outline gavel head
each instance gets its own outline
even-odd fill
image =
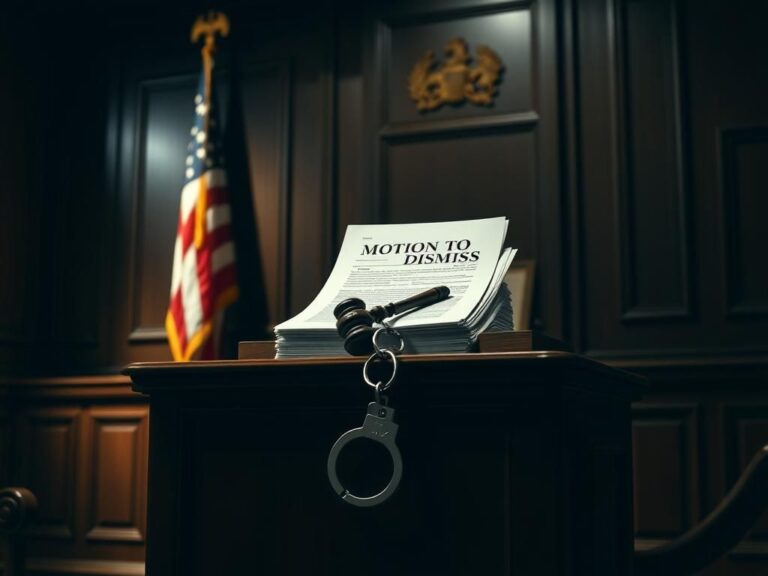
[[[358,298],[350,298],[339,302],[332,312],[337,320],[336,326],[338,333],[344,340],[345,349],[350,355],[361,356],[369,355],[373,350],[372,338],[375,331],[372,327],[374,320],[372,316],[365,308],[365,302]]]

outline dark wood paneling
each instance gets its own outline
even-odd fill
[[[690,315],[686,193],[683,100],[685,90],[676,2],[626,2],[619,0],[594,0],[578,5],[576,25],[579,31],[578,108],[580,137],[580,195],[583,266],[580,272],[585,287],[582,313],[584,345],[591,354],[604,354],[605,349],[616,347],[627,351],[634,346],[654,346],[663,337],[672,341],[672,331],[657,329],[659,324]],[[639,327],[630,321],[644,319]]]
[[[764,37],[767,3],[658,0],[501,1],[450,0],[305,6],[234,2],[227,6],[234,27],[218,58],[223,88],[237,85],[243,138],[227,149],[229,160],[242,152],[246,166],[235,193],[248,197],[243,214],[255,221],[238,240],[247,313],[246,330],[259,331],[300,309],[319,291],[347,223],[451,219],[502,214],[511,216],[510,241],[538,263],[535,315],[540,328],[572,338],[578,349],[594,355],[643,358],[644,366],[662,366],[667,355],[688,356],[710,367],[685,376],[687,397],[667,399],[637,415],[637,529],[643,546],[676,534],[716,504],[765,433],[763,404],[750,411],[750,395],[727,414],[724,431],[691,407],[716,387],[723,398],[733,398],[732,379],[743,363],[768,350],[768,279],[763,261],[768,108]],[[183,8],[115,11],[99,13],[103,27],[95,27],[67,9],[0,20],[1,108],[7,111],[0,137],[0,278],[0,368],[65,371],[113,369],[127,361],[168,358],[162,325],[166,304],[186,140],[192,116],[187,110],[199,70],[199,52],[188,43],[188,28],[200,5],[195,2]],[[134,464],[116,458],[109,447],[131,453],[142,424],[105,419],[78,433],[63,415],[31,426],[32,440],[14,428],[11,480],[42,482],[45,526],[54,537],[33,539],[36,572],[119,571],[120,566],[44,560],[44,555],[142,559],[142,543],[118,542],[118,525],[142,526],[123,496],[113,500],[84,488],[91,484],[126,493],[125,474],[110,483],[109,476]],[[489,108],[464,105],[419,115],[405,88],[409,69],[427,48],[439,52],[453,34],[498,50],[506,66],[497,103]],[[21,395],[31,403],[76,402],[131,400],[120,386],[29,385]],[[761,573],[768,527],[762,520],[729,569]],[[712,370],[713,354],[729,358],[716,384],[696,380]],[[77,479],[74,513],[63,491]],[[709,446],[698,445],[700,420]],[[27,453],[28,441],[43,447],[39,453]],[[86,540],[87,532],[96,534],[112,540]]]
[[[628,500],[628,487],[625,480],[629,474],[628,456],[626,451],[602,446],[592,450],[593,485],[592,500],[594,504],[595,518],[593,530],[595,547],[607,542],[608,544],[595,571],[600,574],[617,574],[626,573],[628,569],[625,547],[618,544],[612,536],[618,533],[623,535],[622,542],[628,534],[630,528],[619,521],[621,509]]]
[[[294,19],[290,27],[291,35],[281,37],[281,46],[272,48],[291,54],[294,79],[290,105],[292,112],[290,122],[291,132],[290,177],[289,259],[287,309],[289,316],[298,313],[313,300],[330,272],[334,258],[334,175],[331,156],[334,138],[330,113],[335,101],[335,78],[333,70],[333,25],[326,10],[319,5],[303,12],[300,20]]]
[[[36,66],[42,64],[40,51],[31,49],[27,52],[21,47],[18,31],[14,33],[15,23],[9,18],[4,18],[0,28],[0,66],[4,71],[4,89],[0,91],[0,107],[7,111],[0,134],[0,171],[3,175],[3,184],[0,188],[0,277],[4,279],[0,284],[0,369],[13,367],[18,364],[18,344],[31,342],[36,332],[36,314],[39,280],[39,267],[37,255],[40,248],[41,223],[39,217],[39,171],[37,167],[39,156],[35,135],[40,126],[37,111],[41,104],[41,79],[34,72]],[[26,39],[34,47],[39,38],[36,30]]]
[[[81,576],[85,575],[94,576],[145,576],[145,566],[143,562],[116,561],[104,560],[93,560],[29,557],[26,564],[26,573],[35,576]]]
[[[116,541],[143,542],[145,531],[147,444],[148,440],[148,411],[146,407],[131,408],[100,408],[88,410],[91,428],[90,447],[92,456],[89,467],[91,475],[87,507],[90,511],[90,519],[86,539],[94,541]]]
[[[753,50],[744,48],[740,40],[748,28],[751,38],[761,35],[753,21],[723,5],[665,1],[586,0],[573,6],[578,47],[574,82],[577,89],[574,127],[578,137],[575,210],[578,268],[574,274],[584,291],[575,327],[583,350],[597,358],[689,356],[766,352],[766,317],[759,313],[766,295],[763,267],[739,265],[746,257],[753,258],[762,236],[752,214],[763,209],[762,198],[751,190],[763,180],[762,145],[740,147],[741,167],[733,163],[727,180],[719,170],[723,150],[729,150],[726,126],[765,127],[765,111],[754,94],[768,95],[759,59]],[[725,313],[729,281],[734,289],[746,291],[742,297],[731,290],[731,310],[737,310],[736,298],[748,303],[748,313],[737,317]],[[732,182],[738,169],[744,181],[741,194],[727,196],[719,183]],[[729,203],[731,215],[747,218],[743,231],[727,221],[724,231],[722,204]],[[715,46],[714,37],[732,39],[733,53]],[[737,201],[744,195],[750,216],[738,216]],[[736,255],[733,239],[745,244]],[[729,265],[741,266],[731,270],[731,280],[725,275]],[[724,146],[717,137],[726,134]]]
[[[9,432],[12,437],[11,468],[7,483],[29,487],[37,495],[40,505],[38,519],[27,542],[28,572],[35,574],[135,574],[143,572],[147,478],[148,409],[143,399],[131,391],[126,378],[119,376],[92,376],[88,377],[25,378],[10,380],[7,396],[15,414],[11,419]]]
[[[532,254],[536,247],[534,212],[537,185],[534,167],[536,154],[533,126],[524,124],[519,132],[514,129],[505,133],[477,134],[464,133],[454,138],[421,138],[389,143],[386,150],[386,166],[387,182],[385,222],[413,222],[450,220],[458,218],[479,218],[494,215],[507,215],[510,220],[507,243],[528,254]],[[443,191],[437,196],[423,192],[430,189]],[[515,183],[515,194],[508,194],[510,181]]]
[[[411,428],[412,448],[408,457],[410,482],[404,480],[398,495],[408,511],[409,521],[392,530],[388,521],[392,511],[360,525],[362,518],[353,510],[336,507],[325,473],[327,450],[339,432],[327,425],[316,428],[312,438],[296,443],[293,433],[277,439],[274,433],[276,425],[295,429],[310,413],[280,413],[243,411],[243,418],[234,418],[223,412],[200,412],[187,414],[184,425],[198,438],[187,453],[190,479],[195,478],[191,491],[183,492],[191,505],[184,505],[182,525],[193,524],[193,530],[180,532],[191,553],[183,559],[183,574],[239,573],[244,567],[241,556],[247,549],[251,571],[259,573],[301,574],[313,564],[317,573],[347,573],[366,559],[376,566],[370,573],[468,573],[506,573],[510,560],[504,554],[512,510],[529,509],[526,502],[513,502],[500,507],[509,477],[507,467],[522,466],[537,455],[518,446],[508,448],[507,438],[488,420],[464,417],[451,443],[439,442],[427,430]],[[270,495],[267,501],[249,507],[258,510],[255,516],[231,495],[236,494]],[[425,490],[417,480],[423,471],[439,469],[443,481],[432,483],[432,490]],[[470,478],[482,478],[482,491],[460,490]],[[335,528],[327,531],[308,519],[332,518]],[[372,543],[364,524],[382,541],[398,545],[382,547]],[[224,482],[228,496],[210,498]],[[207,530],[214,525],[238,526],[239,530]],[[301,545],[305,552],[296,556],[289,550]],[[356,415],[350,411],[347,419],[351,423]],[[515,561],[523,563],[522,552]],[[210,424],[218,431],[212,435]],[[330,423],[329,412],[323,419]],[[461,516],[466,522],[453,521]],[[473,550],[469,556],[461,551]]]
[[[520,257],[535,258],[539,263],[536,288],[540,298],[548,302],[548,307],[534,311],[536,325],[557,336],[562,332],[561,296],[560,207],[558,164],[558,105],[556,79],[555,4],[543,0],[535,2],[505,2],[483,5],[411,7],[397,2],[374,17],[368,69],[364,76],[374,152],[373,191],[369,199],[357,200],[357,213],[364,213],[369,205],[373,221],[388,222],[434,221],[503,215],[511,217],[508,242],[521,250]],[[407,90],[408,76],[414,63],[430,48],[437,53],[446,42],[456,36],[466,37],[472,48],[483,43],[497,51],[505,65],[497,102],[487,109],[470,105],[448,106],[426,113],[419,113]]]
[[[636,546],[656,545],[658,541],[669,539],[682,533],[696,521],[698,512],[699,450],[698,407],[693,404],[636,404],[633,408],[634,509]]]
[[[723,424],[726,440],[723,444],[724,453],[723,457],[726,486],[730,488],[737,480],[740,474],[749,463],[759,449],[768,444],[768,405],[738,405],[727,403],[723,409]],[[768,560],[768,513],[764,513],[745,539],[739,545],[734,552],[734,556],[758,556]]]
[[[0,288],[0,371],[7,364],[14,372],[49,371],[66,364],[70,368],[105,362],[104,349],[100,347],[101,306],[105,304],[105,258],[109,255],[104,233],[110,214],[105,210],[110,193],[104,189],[105,137],[105,111],[108,105],[107,50],[92,51],[94,45],[103,46],[106,30],[94,26],[88,35],[76,32],[78,25],[68,26],[52,15],[11,10],[0,25],[0,65],[5,71],[0,106],[7,111],[0,140],[0,167],[6,183],[0,192],[0,274],[5,280]],[[74,67],[71,54],[92,53]],[[40,343],[47,344],[42,350],[36,347]]]
[[[634,418],[644,432],[657,423],[662,427],[662,433],[646,437],[646,447],[641,453],[635,443],[635,486],[646,490],[646,502],[658,518],[659,512],[677,523],[678,511],[688,506],[688,515],[682,518],[685,527],[695,525],[719,505],[757,449],[768,441],[768,398],[765,393],[768,382],[768,366],[760,361],[749,364],[741,361],[715,366],[701,362],[675,366],[671,363],[663,368],[657,359],[653,365],[635,365],[634,370],[649,377],[650,384],[643,403],[635,405]],[[734,550],[703,572],[708,576],[757,576],[765,573],[768,532],[765,518],[761,518],[755,528]],[[671,535],[640,537],[635,542],[637,548],[650,548],[667,542]],[[688,482],[688,490],[678,482],[671,494],[668,479],[673,475]],[[670,510],[658,510],[662,502],[667,503],[676,518],[671,518]],[[679,445],[684,447],[676,457],[673,453]],[[647,507],[636,500],[636,505],[645,511]]]
[[[110,259],[109,233],[113,216],[109,210],[112,196],[105,188],[105,128],[109,99],[108,50],[93,50],[94,45],[104,46],[109,32],[105,29],[94,30],[93,35],[74,34],[65,27],[57,27],[54,22],[47,22],[51,45],[68,45],[68,51],[53,50],[49,71],[46,75],[47,89],[51,101],[42,117],[47,123],[56,123],[56,130],[47,130],[44,141],[45,167],[42,178],[47,208],[44,212],[43,257],[45,291],[46,339],[52,342],[55,348],[66,347],[70,356],[56,351],[51,355],[56,365],[87,364],[103,360],[101,316],[101,307],[110,305],[105,299],[108,282],[104,267]],[[72,67],[70,58],[72,53],[91,53],[90,57]]]
[[[32,490],[38,498],[39,508],[36,523],[31,529],[32,537],[51,539],[74,539],[77,509],[75,499],[77,482],[79,478],[78,445],[80,431],[81,409],[74,408],[61,408],[35,409],[22,414],[17,436],[19,465],[16,481]]]
[[[247,65],[241,72],[242,96],[243,107],[242,114],[246,139],[253,217],[258,235],[255,250],[259,260],[252,263],[264,269],[261,278],[269,313],[264,324],[272,327],[279,319],[287,317],[287,295],[284,288],[288,283],[288,208],[290,195],[288,178],[290,139],[289,133],[291,90],[290,68],[288,61]],[[248,274],[249,262],[244,262],[242,275]]]
[[[130,339],[165,338],[163,323],[168,304],[176,227],[181,189],[184,184],[184,169],[194,112],[194,98],[197,82],[196,75],[184,75],[139,82],[136,144],[138,153],[134,194],[133,236],[134,240],[131,276],[135,281],[132,305],[133,318]]]
[[[619,180],[617,188],[618,226],[621,258],[622,298],[622,321],[685,317],[690,315],[687,192],[684,103],[682,99],[685,88],[684,64],[681,60],[678,1],[615,0],[611,7],[615,17],[616,41],[617,144],[620,155],[618,159]]]
[[[10,480],[9,475],[10,466],[9,455],[9,443],[10,439],[9,430],[9,422],[7,410],[4,407],[0,409],[0,486],[6,486]],[[0,402],[5,403],[4,392],[0,390]]]
[[[764,259],[763,249],[768,243],[764,218],[768,211],[768,197],[765,192],[768,188],[768,127],[750,127],[735,129],[726,129],[721,134],[722,195],[724,230],[726,246],[725,261],[728,312],[732,315],[749,316],[768,314],[768,267],[757,264]]]
[[[369,221],[372,210],[372,194],[361,194],[361,190],[372,190],[373,175],[371,168],[373,163],[368,150],[368,133],[372,130],[371,125],[375,120],[366,108],[365,93],[366,84],[363,64],[366,29],[366,22],[356,14],[344,13],[339,18],[335,51],[337,74],[335,117],[334,165],[336,176],[335,244],[333,248],[336,253],[340,247],[348,224]]]

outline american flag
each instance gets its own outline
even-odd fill
[[[181,193],[180,210],[175,246],[169,308],[166,317],[166,326],[170,347],[175,360],[208,359],[217,357],[218,338],[224,309],[238,298],[234,248],[231,231],[231,217],[215,97],[209,74],[202,73],[195,100],[195,119],[186,159],[185,183]]]

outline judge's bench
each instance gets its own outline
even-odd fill
[[[331,446],[344,431],[360,426],[373,391],[361,380],[363,361],[355,358],[226,361],[190,363],[138,363],[126,368],[136,390],[149,396],[151,413],[147,574],[154,576],[227,574],[292,575],[322,574],[349,575],[631,574],[632,557],[632,522],[630,402],[642,393],[642,379],[565,351],[403,356],[390,397],[399,425],[397,440],[403,463],[402,483],[392,497],[378,506],[358,508],[342,500],[329,483],[326,465]],[[359,491],[380,489],[392,472],[387,453],[378,454],[373,443],[364,441],[339,457],[339,477]]]

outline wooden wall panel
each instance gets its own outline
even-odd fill
[[[91,473],[90,483],[88,487],[87,508],[90,512],[86,539],[92,541],[143,542],[145,537],[146,487],[148,432],[148,409],[144,407],[130,408],[99,408],[89,410],[91,460],[89,468]]]
[[[657,329],[659,324],[691,317],[691,308],[687,196],[685,96],[687,89],[677,1],[648,2],[617,0],[592,0],[578,7],[576,25],[579,30],[579,61],[591,63],[579,66],[579,123],[581,137],[579,183],[583,209],[579,224],[583,237],[579,239],[583,252],[583,346],[592,355],[609,355],[612,348],[630,350],[636,347],[674,346],[681,332]],[[687,337],[694,332],[682,325]]]
[[[757,105],[755,94],[768,94],[768,88],[759,72],[761,65],[753,50],[734,48],[733,57],[726,57],[711,38],[731,38],[735,47],[748,28],[752,37],[762,33],[721,4],[702,5],[681,0],[587,0],[575,6],[573,25],[578,36],[578,62],[573,65],[577,93],[574,126],[579,142],[577,158],[574,242],[578,243],[575,280],[583,291],[575,316],[578,347],[595,358],[642,357],[654,361],[663,356],[737,355],[745,351],[766,352],[766,317],[761,311],[768,295],[763,267],[743,264],[765,237],[755,215],[765,208],[762,196],[753,191],[763,188],[765,108]],[[755,90],[735,89],[736,85],[753,86]]]
[[[336,172],[334,201],[336,205],[333,235],[335,236],[334,253],[338,252],[348,224],[368,221],[372,212],[372,194],[361,194],[362,190],[372,189],[372,163],[368,147],[370,123],[373,119],[365,104],[366,77],[364,73],[364,63],[365,30],[358,15],[343,12],[338,21],[335,55],[337,71],[336,96],[336,110],[345,112],[336,114],[334,151]]]
[[[134,201],[132,277],[135,283],[132,304],[132,328],[129,338],[135,341],[143,341],[166,337],[163,326],[168,303],[180,193],[184,183],[184,169],[194,112],[194,97],[198,80],[194,74],[141,81],[139,85],[139,108],[137,116],[137,159]]]
[[[140,397],[132,393],[126,379],[118,376],[93,376],[85,377],[18,379],[9,385],[15,413],[11,423],[13,446],[10,484],[28,486],[38,497],[40,508],[38,519],[27,542],[28,574],[86,574],[103,575],[142,574],[145,554],[148,429],[148,408]]]
[[[768,442],[768,399],[765,392],[768,381],[768,371],[765,364],[737,365],[636,366],[633,370],[648,377],[650,385],[643,402],[634,405],[635,456],[636,524],[645,516],[646,534],[637,532],[636,549],[647,549],[664,543],[680,532],[672,529],[682,524],[682,529],[693,527],[719,505],[757,450]],[[765,573],[768,562],[768,523],[764,517],[759,519],[754,528],[734,549],[701,573],[709,576],[757,576]],[[669,519],[667,535],[660,534],[658,519]]]
[[[40,78],[34,74],[34,67],[41,62],[42,50],[24,51],[20,44],[20,36],[11,18],[5,18],[0,25],[0,66],[4,71],[4,86],[14,86],[14,90],[0,89],[0,107],[7,111],[0,134],[0,170],[4,184],[0,187],[0,277],[4,279],[0,284],[0,371],[10,371],[19,365],[19,345],[32,342],[36,334],[39,279],[40,270],[37,255],[40,248],[41,223],[37,216],[40,210],[38,157],[35,142],[35,135],[40,126],[37,110],[41,104]],[[34,47],[39,39],[35,30],[26,38]]]
[[[510,221],[506,243],[520,249],[521,253],[532,254],[536,246],[534,214],[537,183],[534,169],[536,154],[534,130],[535,123],[519,126],[513,125],[500,134],[465,133],[453,138],[425,138],[388,142],[386,166],[387,182],[385,222],[415,222],[478,218],[494,215],[507,215]],[[437,196],[423,192],[430,189],[443,191]],[[514,193],[510,193],[509,182],[514,182]]]
[[[690,281],[689,276],[686,154],[684,129],[687,125],[683,97],[683,85],[678,0],[650,2],[642,0],[626,0],[613,3],[616,34],[616,78],[618,142],[618,226],[621,258],[622,300],[622,321],[685,317],[690,315]]]
[[[146,573],[144,563],[140,562],[93,560],[29,557],[26,566],[26,575],[31,576],[81,576],[85,575],[92,576],[142,576]]]
[[[524,498],[506,498],[502,492],[510,485],[528,487],[537,482],[540,489],[554,491],[552,487],[541,488],[541,472],[530,472],[551,464],[551,460],[542,460],[526,433],[510,435],[497,426],[505,419],[483,419],[473,414],[461,414],[453,443],[440,442],[444,432],[419,420],[411,423],[410,485],[404,480],[397,495],[406,506],[396,512],[403,530],[390,530],[390,514],[365,519],[353,509],[327,513],[327,506],[333,506],[325,475],[325,449],[338,432],[320,421],[311,437],[301,434],[274,435],[275,426],[296,430],[310,413],[290,408],[276,412],[242,405],[242,417],[233,417],[224,409],[181,408],[179,417],[184,429],[192,431],[179,452],[183,468],[200,482],[182,484],[181,495],[191,503],[180,513],[180,542],[190,543],[190,554],[182,560],[178,574],[242,573],[242,558],[251,558],[250,571],[259,574],[304,574],[312,563],[316,574],[326,574],[359,570],[367,558],[376,564],[376,575],[388,570],[395,574],[522,574],[543,563],[548,570],[556,560],[555,554],[542,561],[541,551],[551,543],[523,549],[511,534],[544,526],[555,514],[555,498],[544,504]],[[539,427],[538,437],[548,444],[555,433],[548,416],[545,424],[530,411],[515,419]],[[439,468],[445,482],[435,483],[431,492],[412,480]],[[483,478],[483,490],[466,492],[466,500],[450,497],[476,478]],[[242,494],[265,500],[251,502],[263,521],[253,522],[253,511],[243,508]],[[361,522],[377,533],[381,539],[396,546],[377,546],[361,528]],[[357,473],[350,476],[367,489],[372,476]],[[212,535],[204,526],[238,526],[239,530],[218,530]],[[219,498],[210,498],[224,484],[230,488]],[[302,546],[306,552],[297,556],[289,551]],[[347,540],[343,543],[334,535],[344,530]],[[375,459],[366,459],[377,469]],[[329,520],[335,529],[328,530]]]
[[[105,126],[107,115],[110,77],[103,72],[109,67],[109,50],[93,50],[93,46],[106,44],[108,30],[96,30],[90,35],[75,34],[52,20],[45,24],[51,45],[68,45],[68,51],[52,50],[46,78],[46,90],[53,101],[40,116],[42,120],[58,128],[47,132],[43,144],[45,169],[41,177],[47,209],[43,211],[43,257],[45,296],[43,302],[47,340],[53,343],[51,357],[55,365],[85,365],[104,360],[101,307],[109,304],[105,299],[108,282],[105,265],[110,259],[111,242],[109,237],[114,215],[108,210],[113,196],[105,190],[106,140]],[[71,66],[71,53],[91,53],[77,66]]]
[[[634,513],[636,547],[651,547],[682,533],[697,521],[699,486],[699,436],[698,407],[694,404],[641,404],[633,406]]]
[[[378,11],[371,27],[373,35],[368,68],[364,73],[366,106],[369,111],[374,158],[372,167],[373,191],[368,198],[351,200],[359,207],[345,212],[363,214],[370,205],[370,220],[387,223],[450,220],[505,215],[510,217],[509,243],[520,249],[519,258],[537,258],[537,296],[549,305],[534,312],[536,326],[558,336],[562,331],[561,290],[561,257],[559,235],[560,203],[558,165],[558,105],[555,79],[556,59],[554,4],[546,0],[534,2],[494,2],[481,6],[463,2],[455,6],[396,3]],[[420,113],[406,90],[413,65],[429,50],[435,51],[439,66],[443,61],[442,47],[455,36],[467,39],[472,54],[478,44],[485,44],[497,52],[505,65],[496,102],[487,108],[465,103]]]
[[[77,408],[57,408],[34,409],[21,415],[16,442],[18,446],[19,470],[16,480],[37,494],[39,507],[36,524],[31,530],[32,537],[72,540],[75,536],[76,522],[76,487],[79,480],[78,452],[81,421],[81,411]]]
[[[9,450],[9,444],[10,438],[8,413],[4,406],[0,411],[0,486],[7,486],[10,480],[9,473],[10,469]],[[0,402],[5,403],[4,392],[0,389]]]
[[[333,153],[334,141],[332,114],[335,104],[333,23],[326,8],[319,4],[301,11],[300,18],[292,11],[284,22],[279,44],[265,49],[291,54],[293,77],[290,105],[291,152],[288,160],[290,185],[288,230],[289,260],[287,287],[287,316],[295,315],[312,301],[324,284],[336,255],[332,248],[335,244],[334,230],[335,210]]]
[[[245,64],[240,75],[242,87],[242,122],[244,131],[252,202],[250,204],[256,235],[251,237],[252,251],[242,249],[237,253],[250,256],[252,260],[244,260],[240,272],[244,293],[264,291],[267,308],[267,317],[260,320],[268,327],[287,315],[287,295],[285,289],[288,276],[288,249],[287,226],[289,193],[288,178],[290,139],[289,133],[291,80],[289,63],[285,61]],[[253,268],[260,268],[255,275]]]
[[[11,11],[0,25],[0,63],[5,73],[0,105],[7,112],[0,140],[0,166],[5,184],[0,192],[0,275],[4,280],[0,289],[0,372],[7,366],[9,372],[51,371],[66,363],[68,368],[105,362],[104,349],[100,347],[100,306],[105,303],[105,260],[109,249],[104,234],[109,194],[104,188],[105,139],[105,111],[108,106],[107,50],[92,51],[94,45],[102,46],[105,31],[96,27],[88,35],[75,32],[51,14],[49,18],[23,10]],[[72,66],[71,54],[91,52],[90,57]],[[57,49],[66,43],[68,50]]]
[[[727,287],[727,304],[729,314],[742,317],[768,314],[768,267],[755,264],[764,258],[763,249],[768,243],[768,236],[765,225],[765,216],[768,212],[768,198],[765,193],[768,188],[768,127],[748,127],[723,130],[721,135],[722,197],[724,230],[726,247],[725,254],[725,271]]]

